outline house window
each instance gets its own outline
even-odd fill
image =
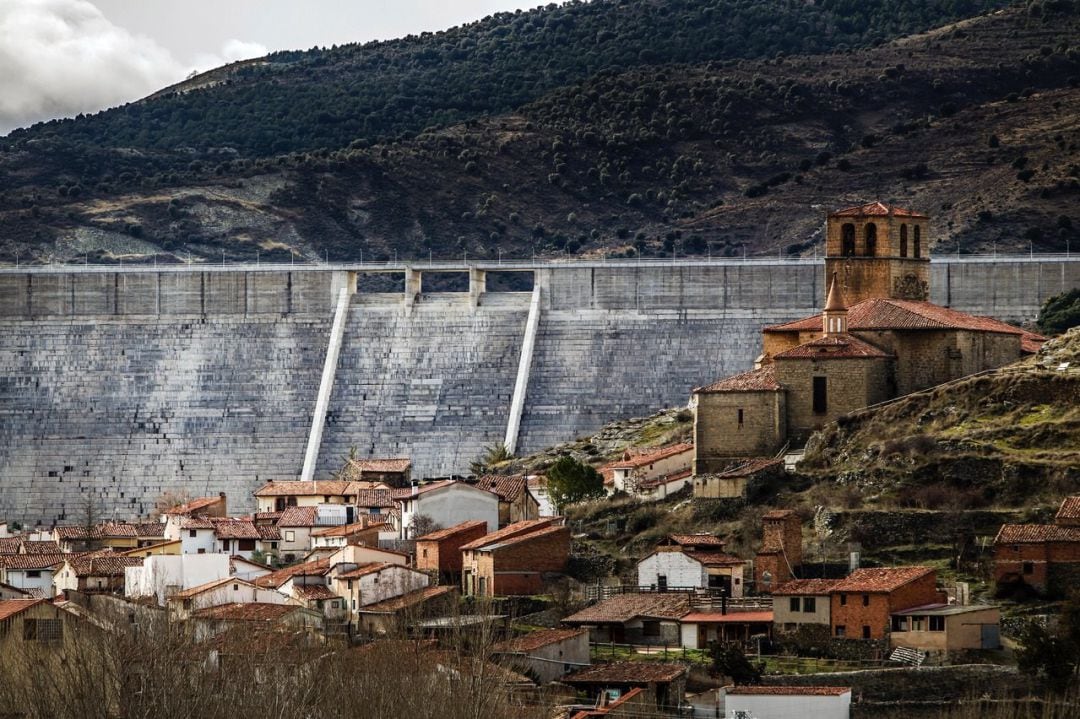
[[[660,636],[660,623],[657,621],[643,621],[642,626],[642,636],[655,637]]]
[[[41,570],[29,570],[26,572],[27,578],[41,578]]]
[[[744,423],[744,411],[741,407],[737,411],[737,420],[739,427],[742,427]]]
[[[791,597],[789,603],[789,608],[791,612],[800,612],[800,601],[798,597]]]
[[[334,599],[331,603],[331,608],[336,609],[340,608],[339,607],[339,601]]]
[[[190,530],[189,531],[189,537],[192,538],[196,538],[197,536],[197,530],[192,529]]]
[[[238,551],[255,551],[255,539],[241,539],[237,541]]]
[[[233,591],[238,591],[239,587],[239,585],[234,583],[233,586]]]
[[[827,377],[813,377],[812,395],[813,411],[816,414],[825,414],[827,411]]]
[[[907,632],[907,622],[905,617],[899,616],[892,616],[891,629],[894,632]]]
[[[871,639],[871,629],[869,625],[862,625],[862,639]]]
[[[25,619],[23,623],[23,637],[24,641],[37,641],[44,642],[61,640],[63,633],[63,627],[60,619]]]
[[[428,551],[425,547],[425,549],[421,550],[422,557],[426,559],[428,555]]]
[[[855,225],[849,223],[843,225],[841,229],[841,252],[843,256],[855,256]]]
[[[941,632],[945,631],[945,616],[929,616],[929,631],[934,632]]]
[[[295,541],[295,533],[291,530],[287,530],[285,533],[284,540],[287,542],[291,542]]]
[[[840,605],[842,606],[846,606],[847,602],[847,595],[845,594],[841,594],[840,597]]]
[[[870,595],[868,594],[863,594],[862,597],[862,605],[865,607],[870,605]]]
[[[841,638],[846,636],[846,625],[837,625],[835,628],[835,636]]]
[[[925,631],[925,617],[921,616],[914,616],[916,617],[911,617],[910,622],[911,631],[916,632],[920,632]]]
[[[657,574],[657,587],[659,591],[665,591],[667,588],[667,579],[666,575],[662,574]]]
[[[921,258],[921,228],[915,225],[914,229],[913,252],[913,257],[917,258]]]
[[[205,554],[205,548],[198,548],[197,550],[197,554]]]
[[[816,597],[804,597],[803,600],[803,613],[812,613],[816,612]]]
[[[1034,562],[1024,561],[1022,567],[1023,574],[1028,575],[1033,574],[1034,570]]]

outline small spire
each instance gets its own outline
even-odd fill
[[[825,312],[834,311],[838,311],[847,310],[837,281],[836,273],[834,272],[832,278],[825,308]]]

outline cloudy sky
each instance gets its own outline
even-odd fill
[[[422,31],[443,29],[500,11],[530,8],[544,3],[539,0],[0,0],[0,135],[36,121],[94,111],[135,100],[199,70],[281,49],[301,49],[377,39],[388,39]]]

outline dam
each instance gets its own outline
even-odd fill
[[[522,455],[590,433],[608,422],[687,403],[691,388],[750,367],[760,350],[760,328],[815,313],[822,307],[825,278],[820,259],[697,259],[643,260],[212,266],[208,265],[27,267],[0,269],[0,518],[29,525],[79,521],[92,504],[98,516],[123,519],[145,516],[165,492],[198,496],[227,492],[232,511],[252,510],[251,492],[266,480],[329,476],[352,450],[359,457],[410,456],[416,478],[464,473],[485,448],[502,441]],[[933,302],[1016,323],[1032,320],[1045,298],[1080,285],[1080,257],[1024,256],[935,258],[931,266]]]

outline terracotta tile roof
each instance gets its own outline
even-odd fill
[[[561,525],[541,528],[537,530],[521,534],[483,545],[485,546],[473,548],[476,551],[490,552],[499,551],[509,547],[543,538],[549,537],[556,534],[565,534],[565,538],[568,546],[570,541],[570,528]]]
[[[640,453],[636,453],[632,456],[605,465],[614,469],[634,469],[646,466],[660,460],[680,454],[692,451],[695,445],[689,443],[678,443],[672,445],[656,448]]]
[[[316,527],[317,507],[313,506],[302,507],[294,506],[285,508],[277,524],[278,527]]]
[[[61,553],[61,549],[58,543],[50,540],[42,541],[32,541],[26,540],[22,544],[24,554],[57,554]]]
[[[11,554],[20,554],[23,540],[22,537],[16,536],[14,537],[6,537],[0,538],[0,555]]]
[[[589,684],[602,683],[637,684],[673,682],[688,672],[687,666],[681,664],[654,662],[617,662],[605,664],[596,664],[565,676],[559,681],[571,684]]]
[[[189,588],[175,593],[170,598],[174,600],[178,600],[188,599],[215,588],[230,583],[238,583],[250,586],[252,583],[245,580],[234,577],[224,577],[198,585]]]
[[[871,330],[926,330],[959,329],[1021,335],[1026,334],[1024,330],[990,318],[976,316],[923,301],[893,299],[889,298],[869,298],[851,306],[848,311],[848,332]],[[821,314],[817,314],[793,322],[766,327],[763,332],[821,332],[823,327]]]
[[[1080,542],[1080,527],[1033,524],[1004,524],[1000,529],[995,539],[995,544],[1013,544],[1059,542]]]
[[[73,555],[67,554],[19,554],[17,555],[0,555],[0,567],[13,570],[41,570],[50,568],[60,564]]]
[[[59,526],[54,529],[56,536],[62,540],[75,540],[117,538],[133,538],[137,537],[135,526],[127,523],[106,522],[89,527],[82,525]]]
[[[143,558],[120,555],[103,555],[101,556],[86,556],[67,562],[77,577],[92,576],[120,577],[124,576],[126,567],[143,566]]]
[[[715,612],[691,612],[680,619],[684,623],[772,623],[774,619],[774,613],[771,609],[764,611],[732,612],[727,613]]]
[[[15,587],[6,583],[0,582],[0,590],[3,590],[7,592],[12,592],[19,595],[22,595],[22,597],[30,597],[29,590],[22,588]]]
[[[690,604],[688,595],[680,593],[640,593],[628,593],[614,596],[601,601],[564,619],[564,623],[581,624],[624,623],[638,617],[646,617],[666,619],[678,619],[689,612]]]
[[[232,621],[275,622],[296,611],[305,611],[304,608],[295,605],[262,603],[233,603],[200,609],[193,613],[194,617],[201,619]]]
[[[924,219],[929,219],[927,215],[907,209],[887,205],[879,201],[875,201],[867,204],[846,208],[830,213],[830,217],[888,216]]]
[[[841,580],[833,579],[795,579],[779,585],[772,590],[772,596],[815,596],[828,595],[833,588]]]
[[[1036,354],[1041,348],[1044,343],[1048,341],[1048,338],[1028,331],[1023,331],[1021,338],[1021,351],[1025,354]]]
[[[728,392],[757,391],[778,391],[783,389],[782,385],[777,381],[774,366],[770,364],[760,368],[722,379],[709,385],[693,389],[693,393]]]
[[[373,563],[362,564],[353,569],[343,573],[338,574],[336,578],[346,580],[359,578],[371,574],[380,572],[390,567],[397,566],[403,566],[382,562],[371,562]]]
[[[255,528],[258,533],[260,539],[264,541],[277,541],[281,540],[281,536],[279,528],[277,526],[265,525],[255,525]]]
[[[373,526],[379,526],[370,524],[365,518],[364,520],[344,525],[329,527],[311,532],[311,536],[316,537],[347,537],[366,530]]]
[[[781,360],[818,359],[882,359],[894,356],[868,343],[849,334],[844,333],[817,338],[775,355],[774,359]]]
[[[653,478],[654,479],[644,480],[638,483],[638,489],[651,489],[662,485],[684,480],[692,475],[692,469],[688,468],[687,469]]]
[[[451,672],[476,680],[481,678],[489,682],[497,682],[505,686],[517,686],[523,688],[534,688],[535,684],[530,678],[499,665],[487,661],[474,659],[449,650],[434,650],[421,655],[434,661],[439,674],[445,674]]]
[[[813,686],[778,686],[742,685],[727,688],[726,693],[732,695],[761,695],[784,696],[839,696],[851,692],[851,687]]]
[[[215,536],[219,539],[260,539],[261,535],[251,520],[227,519],[219,519],[215,518],[211,520],[213,525]]]
[[[0,622],[15,616],[32,607],[47,601],[43,599],[10,599],[8,600],[0,600]]]
[[[340,598],[328,586],[321,584],[294,584],[292,588],[294,595],[298,598],[307,601],[319,601],[336,599]]]
[[[551,517],[528,520],[524,520],[510,524],[503,528],[461,546],[462,550],[480,549],[489,545],[505,541],[513,537],[538,531],[551,525],[556,519]]]
[[[530,632],[522,636],[500,642],[492,646],[492,651],[506,653],[527,653],[549,645],[562,642],[586,634],[588,630],[579,628],[571,629],[547,629]]]
[[[718,567],[737,566],[745,564],[745,561],[735,556],[719,552],[713,552],[693,551],[685,555],[696,560],[706,567]]]
[[[502,501],[512,502],[518,499],[527,489],[527,483],[525,475],[484,475],[477,478],[475,486],[498,495]]]
[[[282,513],[281,511],[269,511],[267,512],[256,512],[253,516],[256,522],[272,521],[275,522],[281,517]]]
[[[360,507],[371,508],[381,508],[394,506],[393,490],[387,489],[363,489],[356,492],[356,505]]]
[[[411,497],[442,489],[449,486],[454,485],[471,486],[466,483],[448,479],[424,483],[417,486],[395,489],[391,490],[391,494],[394,501],[401,501],[410,499]]]
[[[350,494],[350,482],[341,480],[298,481],[290,480],[288,481],[271,481],[264,485],[254,492],[254,496],[259,497],[294,496],[341,496]]]
[[[1080,521],[1080,496],[1071,496],[1065,498],[1062,502],[1055,518],[1056,522],[1067,524],[1074,524]]]
[[[203,517],[188,517],[186,516],[181,519],[180,525],[181,529],[187,530],[194,529],[198,530],[203,529],[214,530],[214,525],[209,518]]]
[[[891,592],[911,582],[926,576],[935,572],[934,568],[919,566],[890,568],[864,568],[855,570],[846,578],[838,581],[831,592]]]
[[[140,539],[151,538],[160,538],[164,537],[166,523],[158,522],[144,522],[134,524],[136,534]]]
[[[198,498],[164,511],[163,514],[170,515],[190,515],[195,514],[224,501],[222,497],[219,496]]]
[[[447,595],[456,591],[456,587],[447,585],[431,586],[409,592],[403,595],[364,606],[357,610],[362,613],[392,613],[418,605],[435,598]]]
[[[482,520],[470,520],[450,527],[434,531],[417,538],[416,541],[442,541],[463,533],[474,531],[478,528],[486,528],[486,522]]]
[[[726,541],[710,533],[696,533],[694,534],[674,534],[668,535],[667,539],[680,546],[687,547],[713,547],[721,550],[726,544]]]
[[[349,459],[347,463],[347,471],[352,470],[356,472],[391,473],[403,473],[411,469],[411,460],[408,458],[373,458],[371,459]]]
[[[331,567],[328,558],[323,558],[286,567],[254,579],[254,585],[261,587],[277,588],[281,586],[294,576],[305,574],[315,575],[328,573]]]
[[[769,468],[782,466],[784,460],[770,457],[759,457],[746,460],[741,460],[729,469],[721,472],[712,474],[707,476],[717,478],[733,478],[749,476],[756,473]]]

